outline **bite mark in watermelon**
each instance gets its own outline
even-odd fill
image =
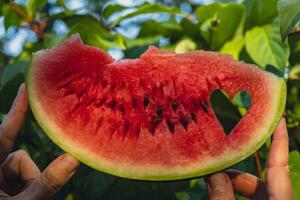
[[[91,167],[118,176],[135,179],[154,180],[170,180],[187,178],[203,175],[224,169],[242,160],[256,151],[273,132],[284,110],[286,93],[286,86],[284,80],[255,66],[236,61],[229,56],[212,52],[198,51],[181,54],[177,54],[151,47],[138,59],[115,61],[105,52],[97,48],[83,44],[78,36],[74,36],[63,43],[51,49],[40,51],[34,54],[27,76],[26,85],[32,111],[40,125],[52,140],[64,150]],[[240,91],[247,91],[251,97],[251,105],[248,111],[230,133],[226,135],[213,110],[209,100],[212,92],[217,89],[223,89],[231,98]]]

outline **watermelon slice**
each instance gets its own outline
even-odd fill
[[[235,61],[229,56],[212,52],[198,51],[181,54],[177,54],[151,47],[138,59],[115,61],[106,53],[100,49],[82,44],[79,36],[74,36],[63,43],[51,49],[40,51],[34,54],[27,76],[26,85],[31,108],[39,124],[52,140],[64,150],[91,167],[118,176],[135,179],[152,180],[168,180],[181,179],[203,175],[224,169],[242,160],[259,149],[274,130],[281,117],[285,106],[286,88],[284,80],[255,66]],[[248,111],[230,133],[226,135],[213,110],[210,101],[210,94],[217,89],[223,89],[231,98],[240,91],[247,91],[251,97],[251,105]]]

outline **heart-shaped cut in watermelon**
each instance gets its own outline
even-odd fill
[[[52,140],[60,147],[91,167],[118,176],[135,179],[154,180],[169,180],[180,179],[204,175],[226,168],[240,161],[255,152],[273,132],[284,110],[286,93],[286,85],[284,80],[253,65],[235,61],[229,56],[212,52],[198,51],[181,54],[177,54],[151,47],[138,59],[115,61],[106,53],[100,49],[82,44],[79,36],[74,36],[63,43],[51,49],[40,51],[34,54],[27,76],[26,84],[31,108],[39,124]],[[240,91],[247,91],[251,97],[251,107],[227,137],[223,128],[216,117],[209,101],[211,93],[217,89],[224,90],[231,98]]]

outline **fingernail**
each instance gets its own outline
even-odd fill
[[[224,192],[226,184],[227,184],[227,178],[224,174],[220,173],[212,175],[209,179],[209,183],[213,191],[213,192],[217,192],[220,193]]]
[[[286,126],[286,119],[285,118],[281,118],[280,123],[281,126],[285,128]]]
[[[16,95],[18,95],[22,92],[23,92],[25,87],[25,83],[22,83],[19,88],[18,90],[18,94]]]
[[[70,174],[76,172],[79,167],[79,162],[71,156],[69,155],[63,155],[62,158],[61,163],[65,169],[67,169]]]
[[[20,99],[22,96],[25,90],[25,85],[26,84],[22,83],[19,88],[15,99],[14,102],[14,103],[18,100],[16,99]]]

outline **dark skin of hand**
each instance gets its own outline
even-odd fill
[[[293,196],[291,184],[289,176],[288,161],[288,136],[287,132],[285,119],[281,119],[281,120],[274,134],[267,164],[266,173],[266,181],[264,182],[256,176],[243,172],[231,170],[216,173],[210,176],[207,181],[208,185],[208,191],[210,200],[235,200],[234,193],[235,191],[246,197],[250,199],[259,200],[292,200]]]
[[[62,155],[56,159],[42,172],[40,170],[25,151],[21,150],[11,153],[17,133],[18,133],[24,120],[26,111],[28,106],[28,101],[24,87],[24,83],[19,88],[18,94],[8,114],[7,114],[0,127],[0,200],[46,200],[51,198],[75,173],[79,166],[79,162],[69,155],[67,154]]]
[[[26,152],[22,150],[10,153],[13,147],[16,136],[22,125],[28,105],[28,101],[24,87],[24,83],[20,87],[18,94],[9,112],[0,126],[0,200],[45,200],[50,199],[75,173],[79,166],[79,162],[69,155],[65,154],[55,159],[42,173]],[[228,170],[223,172],[219,172],[209,176],[207,180],[208,186],[208,191],[210,200],[230,200],[235,199],[234,192],[237,192],[248,198],[258,200],[292,200],[293,198],[288,168],[288,138],[285,121],[286,120],[282,119],[273,136],[273,140],[267,165],[267,172],[266,183],[258,178],[250,174],[238,171]]]

